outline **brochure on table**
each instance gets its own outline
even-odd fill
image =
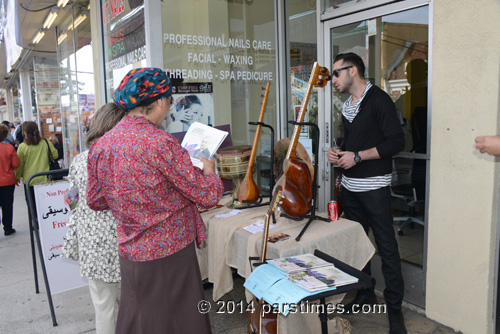
[[[321,267],[326,266],[331,266],[332,264],[312,254],[309,253],[305,254],[287,257],[269,260],[266,262],[274,266],[279,270],[285,273],[291,273],[308,269]]]
[[[318,292],[319,291],[310,292],[303,289],[289,280],[287,275],[282,272],[275,267],[269,264],[262,264],[255,269],[249,276],[243,286],[250,291],[258,300],[263,299],[268,303],[274,305],[279,305],[279,309],[282,314],[286,316],[289,312],[291,306],[296,305],[303,299]],[[332,288],[322,290],[322,292],[336,289],[336,287],[330,287]]]
[[[333,286],[337,287],[358,282],[358,279],[340,270],[331,264],[330,266],[319,267],[289,274],[289,278],[292,282],[310,292],[316,292],[327,288]]]
[[[194,166],[201,168],[203,168],[203,164],[200,159],[202,157],[207,159],[211,159],[228,134],[229,133],[198,122],[194,122],[189,128],[181,143],[182,147],[188,151]]]

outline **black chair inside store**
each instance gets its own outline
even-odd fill
[[[405,216],[396,217],[392,220],[402,222],[398,228],[398,234],[403,236],[403,229],[408,226],[413,227],[415,223],[425,226],[425,222],[416,216],[416,205],[425,201],[426,159],[413,159],[410,174],[410,182],[391,186],[391,193],[392,197],[403,201],[407,207],[409,213]],[[426,154],[427,142],[427,107],[416,107],[413,113],[411,121],[411,132],[413,143],[413,147],[412,152]]]

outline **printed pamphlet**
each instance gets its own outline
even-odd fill
[[[189,128],[181,144],[182,147],[187,150],[191,158],[193,165],[199,168],[203,168],[203,164],[200,159],[202,157],[207,159],[211,159],[228,134],[227,132],[212,127],[195,121]]]
[[[337,287],[358,282],[358,279],[340,270],[331,264],[330,266],[316,268],[290,274],[289,279],[294,283],[307,291],[314,292],[326,289],[333,286]]]
[[[279,270],[283,272],[288,274],[292,273],[325,266],[332,266],[332,264],[312,254],[309,253],[305,254],[266,261],[271,265],[275,267]]]

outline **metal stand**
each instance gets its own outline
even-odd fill
[[[358,278],[358,282],[338,287],[334,290],[323,292],[304,298],[302,301],[307,301],[320,300],[320,302],[323,306],[319,315],[321,323],[321,334],[328,334],[328,323],[326,298],[330,296],[348,292],[350,291],[370,288],[372,286],[371,281],[371,277],[339,260],[328,255],[318,250],[315,250],[314,255],[327,261],[334,264],[339,269],[353,276]]]
[[[329,219],[315,215],[316,205],[317,188],[320,187],[317,185],[318,165],[318,152],[319,148],[317,144],[313,146],[313,154],[315,158],[314,168],[314,172],[313,189],[312,203],[311,207],[309,211],[307,211],[311,213],[297,218],[288,216],[282,213],[281,215],[293,220],[299,221],[305,218],[310,218],[295,240],[299,241],[309,226],[312,221],[317,220],[321,220],[326,222],[330,222]],[[315,128],[316,138],[316,142],[319,142],[319,138],[320,130],[318,126],[314,123],[308,122],[303,122],[289,121],[290,124],[295,125],[307,126],[311,126]]]
[[[237,209],[245,209],[254,207],[258,207],[266,205],[268,205],[270,202],[261,203],[264,196],[260,195],[259,194],[259,198],[256,202],[246,201],[242,201],[242,203],[247,204],[248,204],[248,206],[239,208]],[[271,195],[274,188],[274,182],[275,184],[274,177],[273,167],[274,159],[274,151],[275,150],[271,149],[271,155],[270,159],[271,159],[270,181],[269,186],[270,184],[270,193]],[[273,148],[274,146],[274,131],[273,127],[269,125],[262,122],[248,122],[249,125],[259,125],[270,129],[271,133],[271,146],[269,147]]]
[[[33,187],[29,185],[32,179],[39,176],[51,176],[55,178],[63,177],[68,175],[69,169],[62,169],[60,170],[56,170],[38,173],[31,176],[26,183],[25,190],[28,201],[29,225],[31,243],[32,255],[36,293],[39,293],[35,248],[33,235],[35,236],[37,245],[38,253],[41,264],[47,296],[49,304],[53,326],[57,326],[57,323],[49,284],[45,265],[43,258],[42,248],[40,239],[38,219],[36,213],[36,205],[33,191]]]

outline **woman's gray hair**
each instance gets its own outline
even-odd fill
[[[113,103],[107,103],[99,109],[95,113],[90,120],[89,129],[86,135],[85,144],[88,147],[90,147],[92,143],[114,127],[123,117],[126,113],[126,111],[120,109]]]

